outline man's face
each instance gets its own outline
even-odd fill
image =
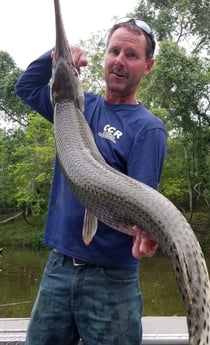
[[[122,97],[128,97],[135,94],[142,77],[150,72],[154,61],[151,59],[146,60],[146,39],[144,35],[131,31],[124,27],[119,27],[113,34],[110,39],[105,55],[105,65],[104,69],[106,84],[106,93],[118,95]]]

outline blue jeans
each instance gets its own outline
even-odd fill
[[[77,267],[73,265],[72,259],[52,251],[50,254],[42,279],[36,301],[33,308],[31,317],[28,328],[25,345],[77,345],[81,337],[84,345],[140,345],[142,336],[141,316],[142,312],[142,302],[137,272],[125,270],[114,270],[96,266],[85,265]]]

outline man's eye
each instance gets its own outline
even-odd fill
[[[133,52],[127,52],[126,56],[129,58],[136,58],[137,57],[135,53]]]
[[[119,55],[119,50],[117,49],[113,49],[109,51],[111,52],[110,53],[116,56]]]

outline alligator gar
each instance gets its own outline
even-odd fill
[[[56,25],[56,37],[55,56],[53,60],[51,93],[54,106],[54,130],[57,154],[66,179],[72,191],[87,210],[86,219],[94,220],[98,219],[114,229],[130,235],[134,235],[133,226],[138,225],[158,242],[160,248],[170,261],[182,296],[186,314],[190,345],[210,345],[210,280],[204,256],[198,241],[190,225],[180,211],[165,197],[157,191],[115,170],[107,164],[97,148],[91,131],[83,115],[83,91],[65,33],[61,16],[59,1],[54,0]],[[89,242],[92,238],[94,233],[84,229],[84,241]]]

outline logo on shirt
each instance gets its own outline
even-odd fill
[[[120,138],[123,134],[123,133],[114,127],[109,124],[108,124],[104,126],[103,132],[99,132],[98,135],[103,138],[111,141],[114,143],[116,143],[116,140]]]

